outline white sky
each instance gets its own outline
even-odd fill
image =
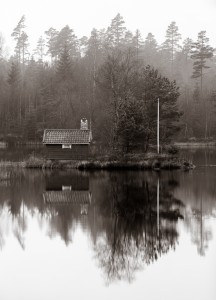
[[[209,38],[211,46],[216,47],[216,0],[79,0],[62,0],[58,1],[52,0],[6,0],[1,4],[0,17],[0,31],[5,39],[5,43],[13,52],[13,41],[10,35],[24,14],[26,17],[26,31],[29,37],[31,48],[35,48],[36,43],[40,35],[44,35],[44,31],[52,27],[58,30],[62,29],[65,25],[69,25],[80,39],[83,35],[89,36],[91,31],[94,27],[98,29],[107,28],[118,12],[123,16],[127,29],[133,32],[139,28],[144,39],[150,31],[154,35],[160,45],[164,40],[165,34],[168,25],[175,20],[183,39],[189,37],[196,40],[198,32],[205,29]]]

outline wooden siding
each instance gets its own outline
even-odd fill
[[[64,160],[84,160],[88,159],[89,155],[89,145],[72,145],[71,149],[64,149],[63,150],[62,145],[52,145],[48,144],[47,146],[46,144],[46,155],[47,159]]]
[[[60,191],[62,190],[62,186],[71,186],[72,188],[72,190],[87,191],[89,190],[89,177],[82,174],[75,174],[65,175],[65,173],[60,171],[56,172],[51,174],[53,175],[49,176],[45,176],[46,190],[47,191]]]

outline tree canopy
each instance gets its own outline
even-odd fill
[[[93,28],[89,37],[85,36],[79,38],[71,27],[67,24],[62,28],[58,29],[51,26],[39,37],[31,54],[28,33],[27,19],[22,15],[11,35],[15,42],[14,54],[10,58],[4,57],[4,51],[0,52],[0,86],[1,90],[0,111],[1,116],[0,131],[1,136],[12,135],[28,138],[40,139],[44,128],[78,128],[81,116],[91,120],[95,141],[105,146],[118,147],[123,151],[128,151],[132,145],[141,145],[145,150],[149,143],[155,143],[156,125],[156,100],[160,98],[161,123],[161,138],[163,142],[167,142],[174,137],[179,139],[198,138],[216,138],[215,97],[215,60],[214,49],[209,44],[209,40],[205,31],[198,32],[198,38],[195,42],[189,37],[182,42],[177,24],[173,20],[164,35],[164,40],[160,45],[151,31],[144,40],[139,29],[133,32],[127,28],[123,17],[119,12],[111,21],[107,28]],[[32,130],[35,134],[24,134],[31,119],[35,121]],[[4,49],[4,39],[0,38],[1,49]],[[201,125],[197,126],[197,119]]]

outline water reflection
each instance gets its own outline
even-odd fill
[[[103,197],[99,207],[101,213],[106,221],[104,229],[105,233],[97,242],[95,246],[95,250],[101,266],[107,275],[108,282],[117,279],[127,278],[130,282],[134,276],[134,272],[145,265],[157,260],[159,256],[166,253],[171,249],[175,249],[178,238],[178,233],[176,225],[179,218],[183,218],[181,211],[184,207],[182,201],[174,197],[173,191],[178,182],[171,180],[160,180],[160,178],[151,178],[151,180],[147,177],[136,178],[132,173],[125,173],[120,176],[117,174],[110,174],[110,189],[105,193],[106,197]],[[109,210],[111,217],[107,219],[107,214]]]
[[[66,244],[72,241],[71,232],[71,228],[74,228],[75,224],[79,218],[83,227],[84,228],[88,227],[87,215],[88,215],[89,206],[91,203],[91,194],[89,190],[89,178],[86,174],[75,173],[69,174],[59,171],[61,172],[56,172],[46,173],[45,179],[46,185],[46,190],[43,194],[44,203],[48,214],[51,214],[49,219],[51,231],[50,232],[50,236],[52,236],[54,232],[60,234],[64,240]]]
[[[212,199],[212,189],[208,190],[203,186],[202,193],[198,197],[195,190],[187,185],[193,175],[198,177],[197,173],[167,172],[162,173],[142,172],[102,172],[88,173],[75,171],[67,172],[61,170],[48,172],[21,170],[4,170],[0,171],[0,244],[1,250],[6,245],[9,232],[13,233],[21,248],[25,251],[26,243],[25,234],[28,230],[30,217],[41,229],[45,228],[46,235],[52,239],[59,237],[68,245],[73,242],[73,237],[77,227],[81,227],[83,232],[91,241],[91,248],[94,252],[95,260],[105,275],[107,283],[117,280],[124,279],[132,281],[137,271],[154,262],[170,251],[176,251],[181,233],[181,223],[190,233],[192,242],[197,248],[199,255],[205,255],[209,242],[212,238],[212,228],[207,226],[206,219],[215,215],[216,203]]]
[[[188,227],[191,232],[191,239],[193,243],[197,245],[197,250],[200,255],[204,256],[206,251],[208,248],[208,243],[212,238],[212,233],[211,229],[205,226],[205,222],[210,216],[204,213],[203,210],[203,196],[201,195],[199,200],[200,204],[200,208],[192,208],[187,214],[187,218],[186,223]]]

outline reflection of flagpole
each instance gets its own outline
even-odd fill
[[[157,235],[159,238],[159,178],[158,176],[157,185]]]
[[[158,98],[157,113],[157,152],[159,155],[160,150],[159,152],[159,98]]]
[[[204,254],[203,243],[203,222],[202,217],[203,219],[203,214],[202,199],[202,193],[201,195],[201,220],[200,225],[201,229],[200,227],[200,232],[201,246],[201,253]]]

